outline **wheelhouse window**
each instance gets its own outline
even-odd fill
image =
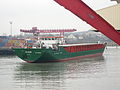
[[[55,40],[53,37],[52,40]]]
[[[47,40],[47,38],[44,39]]]
[[[41,39],[44,40],[44,38]]]
[[[48,40],[51,40],[51,38],[48,38]]]
[[[41,38],[41,40],[59,40],[59,38]]]

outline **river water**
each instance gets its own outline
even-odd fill
[[[0,56],[0,90],[120,90],[120,47],[116,48],[110,47],[108,47],[105,51],[103,56],[96,57],[92,58],[86,58],[73,61],[69,61],[56,63],[43,63],[39,64],[31,63],[27,63],[19,59],[18,57],[14,56]]]

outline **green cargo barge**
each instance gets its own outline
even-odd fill
[[[57,62],[70,60],[74,60],[79,58],[95,56],[102,55],[104,51],[106,44],[91,43],[81,44],[67,44],[65,40],[64,39],[64,32],[71,32],[76,31],[75,29],[59,30],[39,30],[35,27],[33,27],[32,30],[21,30],[21,32],[30,33],[32,33],[36,35],[37,34],[37,39],[35,43],[31,45],[31,43],[29,46],[26,39],[26,44],[22,45],[21,48],[13,48],[13,50],[18,57],[27,62],[33,63],[50,62]],[[41,33],[60,33],[60,36],[39,36],[38,34]],[[24,46],[25,45],[27,46]]]
[[[50,48],[49,49],[43,48],[39,49],[37,48],[13,48],[14,51],[18,57],[19,57],[23,60],[27,62],[34,62],[38,63],[43,62],[59,62],[57,61],[61,62],[60,61],[72,60],[85,57],[95,56],[102,55],[103,51],[104,51],[105,45],[103,44],[93,44],[85,45],[75,44],[77,45],[73,44],[75,45],[60,45],[59,44],[58,49],[54,49]]]

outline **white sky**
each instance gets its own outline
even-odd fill
[[[40,29],[72,29],[74,28],[78,30],[76,31],[83,31],[87,30],[91,28],[91,26],[90,26],[85,22],[81,20],[76,16],[67,10],[62,7],[52,0],[0,0],[0,35],[3,35],[3,33],[7,33],[5,34],[8,35],[10,34],[10,25],[9,21],[11,21],[13,22],[12,27],[13,25],[13,34],[20,34],[20,29],[30,29],[33,27],[37,27]],[[82,0],[88,5],[95,10],[96,10],[116,4],[116,2],[112,2],[109,0]]]

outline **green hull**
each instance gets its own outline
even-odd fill
[[[35,63],[44,62],[52,62],[63,61],[70,60],[82,57],[92,56],[96,55],[100,55],[104,52],[104,48],[106,47],[90,50],[81,51],[77,52],[79,51],[75,52],[69,52],[64,49],[64,47],[59,47],[59,48],[58,50],[54,50],[50,48],[48,49],[44,48],[40,49],[36,48],[38,49],[30,48],[13,48],[14,51],[18,57],[25,61],[30,62],[37,62]]]

